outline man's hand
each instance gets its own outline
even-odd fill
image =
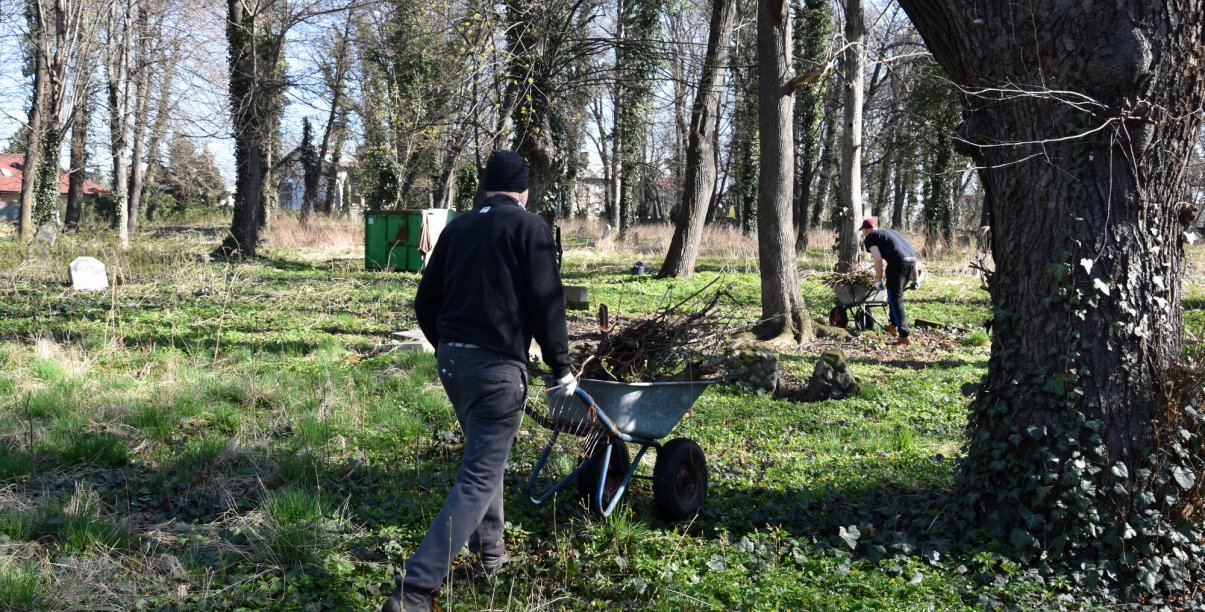
[[[882,281],[876,281],[873,286],[873,290],[878,291],[882,290],[884,289],[884,285]]]
[[[571,372],[549,385],[547,391],[550,396],[570,397],[574,394],[578,385],[577,380]]]
[[[920,280],[914,280],[911,284],[909,288],[912,290],[918,290],[920,286],[919,281]]]

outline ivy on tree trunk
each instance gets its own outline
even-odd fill
[[[1205,8],[1200,0],[1172,3],[1093,3],[1091,10],[1054,0],[1036,0],[1027,4],[930,0],[900,0],[934,56],[966,96],[959,137],[978,167],[992,220],[992,253],[996,269],[990,280],[994,333],[987,375],[971,406],[968,448],[957,478],[964,492],[962,514],[1022,560],[1046,572],[1057,566],[1083,586],[1105,586],[1129,600],[1194,607],[1178,597],[1198,597],[1203,569],[1198,488],[1205,467],[1199,399],[1171,387],[1182,352],[1181,276],[1184,262],[1183,233],[1192,216],[1186,209],[1186,168],[1205,102],[1205,32],[1201,29]]]

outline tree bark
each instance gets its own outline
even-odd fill
[[[827,81],[823,75],[818,79],[804,85],[795,94],[795,105],[798,146],[798,154],[794,195],[795,200],[796,250],[802,252],[808,245],[809,213],[813,199],[813,186],[816,181],[820,143],[824,99]],[[797,45],[800,49],[796,70],[801,74],[822,69],[828,49],[828,41],[831,30],[831,18],[826,0],[807,0],[800,3],[798,17],[800,21],[796,29],[801,34]]]
[[[132,165],[127,197],[128,213],[127,220],[128,234],[133,235],[138,225],[140,213],[145,169],[143,158],[150,94],[150,56],[151,52],[150,43],[152,37],[150,29],[148,4],[147,0],[135,0],[138,14],[136,29],[137,43],[135,64],[136,68],[134,90],[135,105],[132,141],[131,160]]]
[[[1172,3],[1093,3],[1091,12],[1053,0],[1036,0],[1025,5],[944,0],[900,0],[935,57],[955,83],[969,93],[959,134],[977,166],[993,220],[991,247],[996,269],[989,283],[995,319],[987,377],[971,408],[968,450],[959,475],[967,503],[992,531],[1021,549],[1030,536],[1055,558],[1091,554],[1098,549],[1118,565],[1118,583],[1132,583],[1141,563],[1157,563],[1166,543],[1138,530],[1150,545],[1109,546],[1139,515],[1179,525],[1186,512],[1184,502],[1162,497],[1165,487],[1140,476],[1147,468],[1168,482],[1167,464],[1155,460],[1175,451],[1160,443],[1162,427],[1176,427],[1176,406],[1164,400],[1166,373],[1182,354],[1181,276],[1183,272],[1187,160],[1201,125],[1205,88],[1203,23],[1205,8],[1200,0]],[[1144,496],[1153,494],[1168,506],[1151,506]]]
[[[33,238],[33,215],[35,188],[38,178],[42,154],[42,142],[44,134],[49,94],[48,45],[49,32],[44,8],[40,0],[31,0],[31,9],[35,11],[33,29],[30,35],[33,44],[34,62],[33,94],[28,119],[29,130],[23,167],[20,200],[19,236],[24,242]]]
[[[332,134],[333,142],[330,154],[330,163],[325,165],[326,188],[322,210],[325,215],[333,215],[336,211],[335,204],[336,198],[340,200],[340,214],[345,213],[348,203],[341,192],[341,185],[339,175],[342,160],[341,156],[345,144],[347,128],[347,109],[342,109],[340,114],[334,118],[336,124]]]
[[[838,244],[837,272],[851,272],[858,259],[860,242],[859,227],[863,219],[861,169],[863,120],[862,116],[866,46],[863,0],[845,0],[846,14],[845,35],[847,47],[844,54],[845,100],[841,164],[842,185],[838,193],[838,199],[841,216]]]
[[[691,115],[688,143],[685,152],[685,170],[681,201],[675,214],[676,226],[665,261],[659,273],[659,278],[688,277],[693,273],[705,223],[707,211],[716,182],[715,150],[716,146],[715,117],[719,111],[720,98],[730,47],[729,41],[735,21],[737,0],[714,0],[708,44]]]
[[[228,0],[227,35],[229,50],[230,83],[229,90],[235,151],[236,178],[233,215],[229,234],[215,252],[219,257],[256,256],[260,232],[270,221],[275,201],[265,193],[270,181],[274,139],[277,131],[281,109],[280,93],[283,86],[280,62],[280,55],[285,37],[274,25],[272,16],[267,14],[247,14],[243,0]]]
[[[909,192],[910,171],[907,170],[903,162],[895,162],[893,166],[893,196],[891,222],[891,228],[901,232],[905,230],[905,209],[907,202],[907,196]]]
[[[330,108],[317,158],[317,174],[321,177],[327,177],[327,193],[323,200],[322,206],[318,208],[319,212],[328,217],[331,213],[331,191],[334,187],[332,179],[328,178],[338,172],[337,164],[328,169],[327,158],[331,150],[332,139],[336,137],[340,128],[339,119],[343,102],[344,82],[349,65],[351,43],[349,39],[352,23],[352,13],[349,9],[345,25],[336,42],[332,72],[329,76],[328,83],[331,93]],[[308,202],[311,195],[307,184],[306,198]],[[312,198],[317,199],[316,187]]]
[[[794,134],[792,118],[793,95],[788,82],[791,78],[792,21],[786,0],[758,0],[758,19],[757,54],[759,70],[758,105],[759,122],[760,168],[758,187],[758,238],[763,322],[758,331],[762,337],[790,337],[799,343],[813,338],[811,323],[799,292],[799,281],[795,257],[792,217],[792,188],[794,173]]]
[[[72,110],[70,150],[70,166],[68,172],[68,194],[64,225],[66,231],[75,231],[79,228],[88,160],[87,137],[91,115],[90,88],[92,81],[91,76],[93,66],[87,46],[81,53],[77,68],[77,74],[75,78],[74,106]]]
[[[828,88],[825,97],[825,108],[822,121],[823,134],[819,164],[820,169],[816,192],[815,200],[811,207],[811,225],[815,226],[820,224],[829,199],[833,178],[836,174],[837,159],[836,154],[836,136],[839,126],[836,119],[839,108],[839,99],[837,88],[835,86]]]
[[[110,150],[112,161],[112,196],[115,200],[115,208],[117,217],[114,221],[118,234],[119,248],[128,249],[129,243],[128,210],[126,200],[128,193],[128,164],[127,159],[129,138],[128,134],[129,82],[128,59],[130,39],[130,6],[128,2],[124,6],[119,2],[114,2],[110,8],[108,24],[108,37],[106,48],[106,66],[109,122],[110,126]]]
[[[171,99],[172,87],[180,55],[180,40],[176,39],[167,50],[161,48],[157,61],[161,67],[161,74],[159,78],[155,114],[147,141],[145,161],[147,167],[144,179],[143,198],[147,198],[150,188],[155,182],[161,166],[160,151],[168,120],[175,107]],[[155,203],[148,200],[146,210],[148,222],[153,216]]]

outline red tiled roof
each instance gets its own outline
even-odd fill
[[[7,192],[20,193],[25,155],[19,154],[0,154],[0,193]],[[106,188],[90,180],[85,179],[83,188],[84,196],[93,197],[108,192]],[[59,192],[63,195],[68,194],[69,180],[67,173],[60,170],[59,177]]]

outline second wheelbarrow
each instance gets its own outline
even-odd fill
[[[611,515],[633,478],[651,478],[635,475],[641,459],[651,447],[657,454],[652,476],[654,507],[661,518],[673,522],[691,517],[702,507],[706,494],[708,475],[705,458],[699,445],[688,438],[676,438],[662,445],[658,440],[667,437],[712,381],[630,383],[582,379],[574,395],[549,397],[547,415],[528,408],[528,415],[553,433],[536,463],[524,491],[534,504],[541,504],[576,479],[578,493],[588,498],[590,509],[604,516]],[[585,438],[584,451],[576,467],[542,492],[535,492],[537,478],[546,465],[558,438],[563,433]],[[641,449],[630,459],[627,444],[637,444]]]
[[[840,284],[833,287],[835,306],[829,311],[829,321],[832,326],[843,328],[847,327],[850,320],[850,312],[853,312],[853,320],[857,330],[873,330],[877,324],[872,312],[873,307],[882,307],[886,312],[887,304],[887,293],[885,289],[878,289],[862,284]]]

